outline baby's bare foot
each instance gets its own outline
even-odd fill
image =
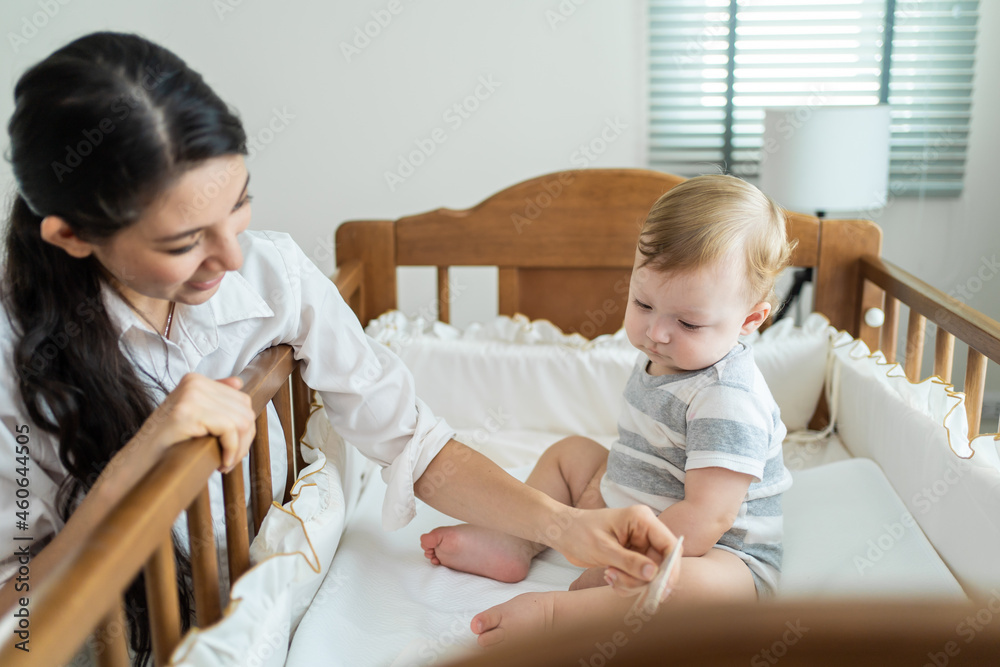
[[[519,582],[527,576],[532,557],[541,549],[534,543],[494,530],[469,524],[464,524],[456,526],[439,527],[421,536],[421,543],[425,557],[435,564],[509,583]]]
[[[489,647],[510,640],[523,638],[542,631],[552,629],[554,614],[554,593],[527,593],[519,595],[506,602],[479,613],[471,620],[471,630],[478,635],[477,641],[481,647]]]

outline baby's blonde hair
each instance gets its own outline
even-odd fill
[[[752,305],[765,300],[771,304],[773,313],[779,301],[774,291],[775,280],[788,263],[795,244],[787,241],[784,215],[778,205],[753,185],[733,176],[713,174],[691,178],[676,186],[660,197],[650,210],[639,236],[638,250],[646,259],[639,264],[665,273],[699,268],[741,250],[746,263],[747,278],[746,295]]]

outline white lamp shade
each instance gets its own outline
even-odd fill
[[[885,206],[888,182],[890,136],[890,115],[888,105],[868,106],[837,106],[817,108],[766,109],[759,183],[759,188],[786,209],[809,213],[817,211],[857,211]]]

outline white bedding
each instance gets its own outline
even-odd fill
[[[434,527],[456,523],[422,503],[413,522],[399,531],[387,534],[379,528],[384,487],[378,476],[372,476],[346,529],[328,575],[295,634],[286,664],[292,666],[325,665],[401,667],[437,664],[461,651],[477,649],[469,624],[474,614],[526,591],[565,590],[581,571],[550,550],[537,558],[526,581],[516,584],[506,584],[432,565],[423,557],[418,536]],[[877,466],[870,459],[848,459],[793,472],[795,483],[785,497],[786,558],[780,596],[936,597],[962,599],[965,594],[918,528],[900,519],[906,510]],[[525,452],[536,451],[560,437],[552,433],[492,433],[486,449],[492,456],[522,463]],[[844,458],[844,449],[835,440],[821,448],[823,460]],[[525,478],[531,467],[514,470],[516,476]],[[796,452],[791,446],[785,457]]]

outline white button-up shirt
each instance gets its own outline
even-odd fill
[[[391,530],[406,524],[415,514],[414,482],[455,432],[416,397],[412,376],[402,362],[383,346],[366,336],[358,321],[333,284],[314,265],[286,233],[248,231],[239,236],[245,260],[240,271],[226,273],[216,294],[202,305],[177,304],[169,342],[154,332],[108,287],[102,297],[112,320],[120,329],[119,347],[169,392],[188,371],[219,379],[240,373],[260,351],[278,344],[290,344],[302,362],[303,381],[320,393],[330,421],[344,439],[382,467],[382,475],[388,486],[383,509],[383,527]],[[67,474],[59,460],[57,439],[33,425],[25,413],[11,366],[13,335],[7,316],[0,317],[0,422],[0,583],[17,571],[16,548],[29,543],[13,539],[31,536],[36,543],[61,528],[56,499],[58,487]],[[18,435],[23,446],[27,426],[29,494],[28,531],[17,528]],[[269,419],[273,481],[285,480],[284,443],[276,418]],[[221,497],[221,476],[216,472],[211,481],[213,499]],[[280,502],[280,488],[274,495]]]

